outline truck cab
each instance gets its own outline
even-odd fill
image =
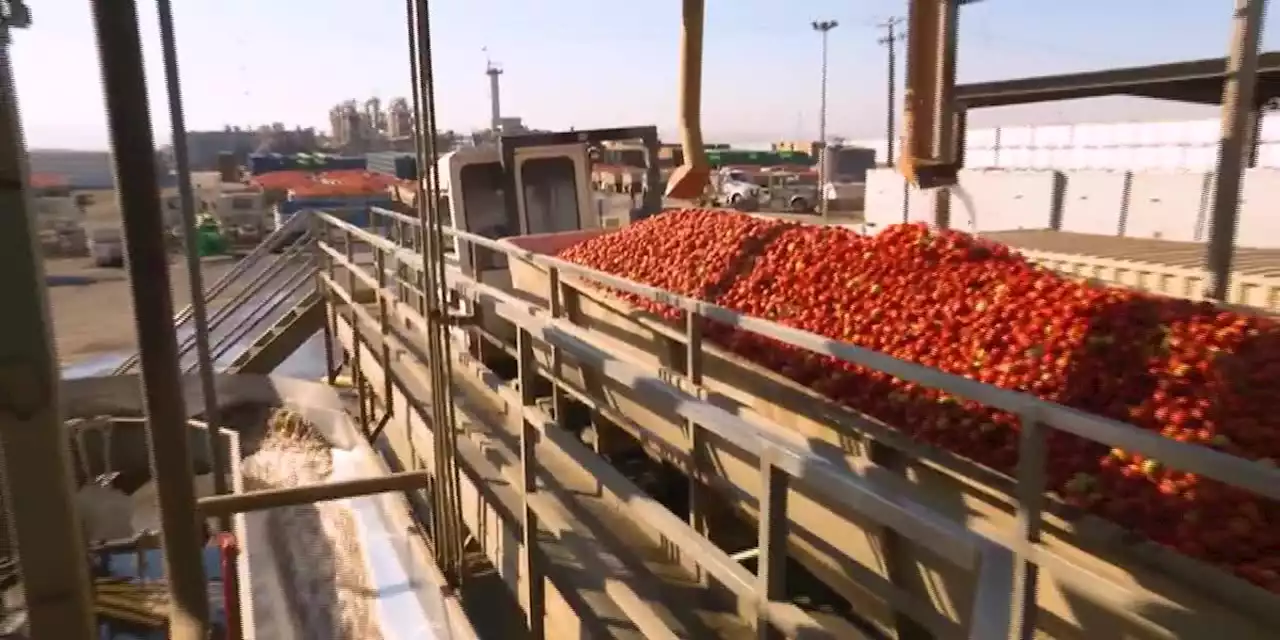
[[[657,127],[642,127],[501,136],[499,144],[457,149],[442,156],[437,164],[442,200],[447,203],[448,221],[453,228],[496,240],[512,237],[617,228],[661,210],[661,192],[655,189],[646,191],[638,208],[633,209],[629,199],[610,198],[592,190],[592,148],[606,141],[640,140],[646,149],[649,184],[659,184]],[[488,285],[510,290],[511,276],[505,255],[455,240],[448,266]],[[465,315],[477,315],[465,301],[458,310]],[[501,327],[487,327],[489,331],[502,333]]]
[[[498,144],[453,150],[440,158],[437,168],[441,190],[447,204],[451,227],[493,239],[520,236],[621,227],[635,218],[650,215],[661,208],[660,192],[647,191],[640,207],[633,210],[628,202],[615,205],[602,199],[592,190],[590,148],[604,141],[638,139],[645,143],[650,161],[647,170],[653,173],[651,184],[657,184],[657,136],[655,127],[629,128],[502,136]],[[486,283],[501,284],[501,274],[506,271],[505,257],[482,249],[476,255],[473,247],[455,241],[454,252],[458,268],[468,276],[481,276]]]

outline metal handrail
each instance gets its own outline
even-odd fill
[[[291,264],[295,264],[298,257],[305,255],[310,240],[306,233],[297,238],[279,255],[267,264],[265,268],[257,272],[247,285],[236,293],[229,301],[219,307],[211,316],[209,322],[210,335],[212,340],[215,331],[244,306],[253,300]],[[186,356],[196,345],[193,335],[182,342],[178,354],[180,359]]]
[[[309,259],[292,272],[280,287],[272,302],[257,313],[251,315],[211,346],[215,363],[239,342],[243,341],[253,329],[282,305],[288,302],[296,303],[295,296],[298,292],[310,279],[314,278],[316,263],[314,259]],[[188,373],[194,370],[195,365],[185,368]]]
[[[1035,593],[1038,565],[1052,566],[1056,576],[1073,582],[1120,588],[1091,572],[1062,561],[1039,545],[1045,491],[1045,440],[1048,429],[1055,429],[1162,461],[1167,466],[1192,471],[1271,499],[1280,499],[1280,470],[1198,445],[1177,442],[1127,424],[1060,405],[1024,393],[1010,391],[904,361],[846,343],[738,313],[730,309],[633,282],[549,256],[531,252],[505,242],[454,229],[444,229],[445,234],[546,269],[552,282],[564,273],[622,290],[686,311],[687,319],[702,316],[847,362],[865,366],[1018,414],[1023,423],[1014,491],[1019,527],[1016,537],[1002,542],[1020,556],[1016,569],[1022,593]],[[376,248],[396,252],[398,260],[413,267],[421,262],[416,253],[380,237],[367,234],[361,238]],[[501,292],[485,285],[470,285],[467,277],[455,277],[451,287],[472,287],[471,296],[493,304],[500,302]],[[696,322],[687,322],[685,341],[690,345],[700,343]],[[411,224],[416,221],[385,209],[375,208],[371,212]],[[1016,612],[1019,617],[1031,615],[1023,601]],[[517,300],[518,309],[527,309],[529,303]]]
[[[300,219],[304,217],[295,215],[276,228],[257,246],[239,260],[235,266],[205,290],[205,301],[211,301],[233,284],[238,277],[255,266],[263,255],[269,255],[279,242],[289,234],[306,229],[305,225]],[[127,358],[113,370],[112,375],[122,375],[128,373],[137,365],[140,354],[136,352]],[[192,319],[194,306],[188,304],[174,316],[175,329],[180,327]],[[297,244],[296,240],[287,246],[293,246]]]
[[[623,361],[575,335],[559,320],[531,311],[526,301],[466,277],[451,275],[450,287],[477,302],[488,302],[498,307],[498,314],[518,327],[520,332],[568,352],[577,361],[631,387],[665,399],[692,422],[760,458],[763,481],[760,502],[762,568],[771,563],[780,572],[777,558],[785,556],[785,505],[785,488],[791,478],[798,480],[844,508],[866,516],[933,550],[958,567],[976,571],[979,577],[969,637],[976,639],[1008,636],[1013,599],[1011,584],[1012,555],[1009,550],[893,491],[874,483],[809,451],[794,446],[738,416],[682,390],[636,366]],[[702,537],[677,517],[659,518],[663,534],[687,550],[697,546],[697,563],[740,596],[771,606],[781,596],[764,587],[768,577],[756,578],[721,550],[696,543]],[[317,216],[324,223],[413,268],[421,268],[421,256],[385,238],[323,213]],[[342,267],[394,308],[395,294],[364,269],[321,240],[320,248],[330,261]],[[526,405],[525,418],[543,432],[559,427],[549,417]],[[518,256],[508,244],[498,248]],[[769,618],[771,607],[764,606],[764,617]],[[332,279],[322,278],[332,286],[339,286]]]
[[[1128,424],[1054,403],[1023,392],[1013,391],[902,360],[868,349],[737,312],[725,307],[634,282],[550,256],[531,252],[507,243],[447,227],[446,234],[539,266],[594,281],[673,307],[851,364],[868,367],[902,379],[968,398],[1019,415],[1025,424],[1040,424],[1109,446],[1156,459],[1169,466],[1200,474],[1275,500],[1280,500],[1280,470],[1199,445],[1179,442]],[[401,218],[400,214],[374,207],[374,213]]]

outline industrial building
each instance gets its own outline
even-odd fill
[[[59,176],[69,188],[85,190],[102,189],[112,189],[114,182],[114,171],[110,152],[104,151],[34,149],[29,152],[30,173],[48,176]]]
[[[211,171],[217,168],[218,156],[222,153],[231,153],[238,161],[243,162],[243,158],[256,150],[260,143],[260,137],[256,130],[237,127],[227,127],[223,130],[205,131],[187,131],[186,137],[189,160],[193,171]]]

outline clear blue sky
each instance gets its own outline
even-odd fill
[[[507,71],[503,78],[503,115],[523,116],[532,127],[555,128],[655,124],[669,132],[676,121],[677,54],[680,12],[679,0],[432,0],[439,119],[444,128],[469,129],[486,125],[488,110],[484,46]],[[188,129],[277,121],[326,127],[329,106],[343,100],[409,94],[403,0],[174,0]],[[886,57],[873,24],[905,11],[905,0],[708,0],[704,82],[704,127],[709,138],[738,142],[815,136],[818,118],[820,39],[808,26],[813,19],[836,19],[842,24],[831,33],[829,130],[854,139],[883,134]],[[1224,55],[1228,41],[1232,0],[989,0],[963,9],[959,74],[962,82]],[[89,4],[86,0],[30,0],[36,25],[16,35],[13,50],[20,103],[30,147],[105,148],[107,139]],[[1145,101],[1106,99],[1100,101],[987,111],[975,117],[977,124],[1172,118],[1214,113]],[[140,8],[157,140],[168,140],[169,131],[154,5],[143,0]],[[1275,29],[1268,27],[1263,48],[1280,45]]]

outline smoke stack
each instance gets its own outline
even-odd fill
[[[489,77],[491,100],[491,129],[496,133],[500,133],[501,123],[500,92],[500,76],[503,72],[501,69],[495,66],[490,62],[487,66],[486,73]]]

